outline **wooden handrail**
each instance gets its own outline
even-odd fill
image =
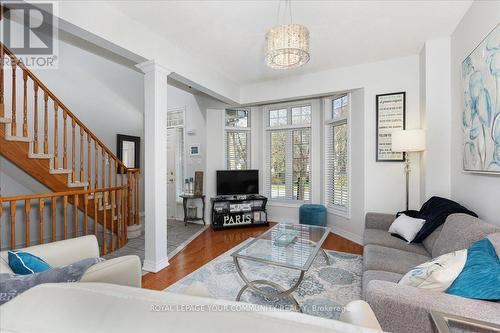
[[[3,51],[1,52],[8,54],[12,60],[13,57],[16,63],[33,81],[37,83],[39,88],[46,92],[51,99],[66,112],[69,117],[81,128],[100,146],[105,150],[109,157],[110,157],[114,160],[116,160],[119,165],[124,167],[127,172],[130,170],[138,170],[132,168],[128,168],[124,165],[122,161],[118,159],[114,153],[109,149],[107,147],[93,132],[80,121],[60,99],[40,80],[36,76],[36,75],[27,68],[22,61],[17,58],[14,53],[7,48],[4,44],[0,42],[0,47]]]
[[[126,190],[126,186],[121,186],[123,187],[117,186],[119,187],[103,188],[96,189],[80,190],[75,190],[59,192],[52,192],[37,194],[23,195],[4,197],[0,197],[0,202],[18,201],[25,200],[30,200],[44,198],[48,198],[64,196],[71,196],[76,194],[80,195],[81,194],[90,194],[96,192],[98,193],[112,191],[121,189]]]

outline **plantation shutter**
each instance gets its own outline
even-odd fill
[[[227,130],[225,136],[225,159],[227,164],[226,166],[228,170],[243,170],[248,169],[249,165],[249,132],[247,131]]]
[[[343,120],[341,121],[333,122],[327,126],[327,140],[326,149],[327,171],[327,182],[326,186],[327,196],[327,205],[331,208],[347,210],[349,203],[349,190],[348,159],[348,127],[347,120]]]
[[[267,182],[267,192],[271,199],[291,201],[293,200],[306,201],[310,201],[311,197],[310,188],[310,128],[299,128],[295,129],[277,129],[268,131],[267,140],[268,147],[266,156]]]
[[[225,112],[224,155],[227,170],[244,170],[250,168],[250,135],[251,131],[250,124],[250,111],[246,109],[226,109]]]

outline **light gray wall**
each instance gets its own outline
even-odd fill
[[[454,32],[451,37],[451,66],[452,88],[451,94],[452,98],[451,159],[451,195],[453,199],[467,206],[488,222],[500,225],[500,176],[490,176],[478,174],[466,173],[462,171],[462,154],[463,136],[461,127],[462,117],[461,63],[494,27],[499,24],[500,12],[500,1],[475,1]]]
[[[184,127],[185,133],[184,151],[185,161],[184,178],[194,177],[194,171],[204,171],[204,193],[207,194],[207,177],[212,177],[212,175],[207,173],[207,156],[212,153],[210,149],[214,147],[208,147],[214,142],[213,139],[214,132],[219,130],[219,126],[216,130],[211,124],[207,125],[207,109],[212,108],[218,108],[222,111],[227,105],[212,98],[206,95],[197,93],[188,88],[175,84],[173,81],[168,87],[168,98],[167,102],[169,111],[170,109],[185,108],[185,123]],[[200,144],[200,156],[190,157],[189,150],[191,144]],[[182,203],[178,203],[175,214],[178,219],[183,219]],[[215,149],[222,150],[221,146],[216,145]],[[210,139],[207,138],[207,128],[209,129],[209,133]],[[197,205],[201,210],[201,205],[198,201]],[[207,210],[208,206],[209,196],[207,196]],[[208,217],[208,210],[205,211]],[[187,132],[193,132],[189,135]]]

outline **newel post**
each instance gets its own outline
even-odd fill
[[[167,247],[167,122],[167,77],[172,72],[152,60],[137,65],[144,73],[144,137],[145,161],[144,165],[145,199],[145,257],[143,269],[152,272],[157,272],[168,266]]]

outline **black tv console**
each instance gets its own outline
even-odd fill
[[[211,227],[216,230],[220,229],[244,226],[257,226],[268,225],[266,208],[267,198],[260,195],[233,195],[229,196],[218,196],[211,199]]]

